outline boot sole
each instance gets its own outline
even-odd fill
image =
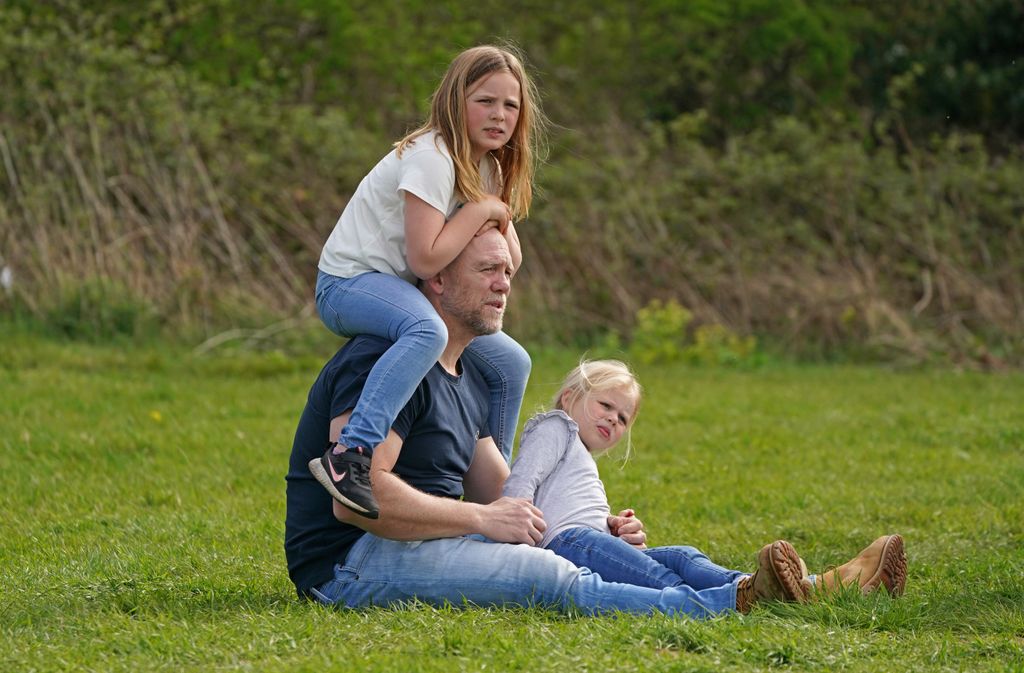
[[[886,591],[893,597],[900,596],[904,593],[907,573],[907,565],[904,548],[904,542],[900,534],[889,535],[883,546],[878,567],[875,573],[861,588],[862,594],[866,595],[876,590],[880,584],[885,587]]]
[[[807,587],[801,582],[803,576],[800,557],[790,543],[784,540],[778,540],[763,548],[759,554],[759,561],[762,567],[766,566],[771,568],[772,572],[790,601],[802,603],[807,601],[808,597]]]

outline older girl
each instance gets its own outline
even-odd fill
[[[417,280],[430,278],[454,260],[471,239],[489,228],[497,228],[507,239],[515,269],[521,264],[521,249],[513,220],[527,215],[531,200],[538,133],[542,120],[534,89],[518,57],[508,49],[484,45],[466,50],[454,58],[433,96],[428,121],[395,144],[395,149],[380,161],[360,183],[324,247],[319,264],[315,301],[324,324],[340,335],[372,334],[395,341],[375,365],[338,443],[329,447],[323,457],[309,461],[310,470],[336,500],[358,513],[376,519],[378,509],[369,484],[369,460],[374,448],[383,441],[396,417],[447,344],[446,326],[416,287]],[[483,371],[490,387],[490,433],[508,461],[531,363],[527,352],[503,332],[475,339],[466,352]]]

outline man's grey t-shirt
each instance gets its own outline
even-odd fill
[[[289,574],[300,596],[308,596],[310,588],[332,579],[334,565],[344,560],[350,548],[364,533],[361,529],[340,522],[333,516],[331,495],[309,473],[308,462],[323,455],[327,446],[331,419],[354,407],[372,367],[393,342],[376,337],[362,335],[351,340],[325,365],[310,391],[295,434],[286,482],[287,503],[285,545]],[[489,392],[483,376],[468,359],[461,359],[461,375],[454,377],[437,364],[430,370],[391,427],[404,441],[393,472],[415,488],[435,496],[459,498],[463,495],[462,479],[473,458],[477,438],[489,436],[488,421]]]
[[[579,438],[578,425],[564,411],[555,410],[533,417],[524,427],[519,452],[503,491],[504,496],[529,498],[543,513],[547,528],[540,544],[546,547],[561,531],[582,526],[610,533],[607,521],[609,509],[606,493],[593,457]]]

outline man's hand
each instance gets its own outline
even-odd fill
[[[608,517],[607,521],[612,535],[619,537],[631,545],[640,549],[646,548],[646,535],[642,521],[636,518],[633,509],[627,509],[620,512],[617,516],[613,515]]]
[[[528,544],[534,547],[542,539],[546,526],[541,511],[527,499],[519,498],[502,497],[493,502],[483,506],[480,532],[490,539],[499,542]]]

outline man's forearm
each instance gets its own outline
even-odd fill
[[[380,516],[375,520],[361,517],[334,501],[333,512],[338,519],[384,538],[409,541],[433,539],[479,533],[497,542],[535,544],[541,539],[546,528],[542,514],[529,500],[500,497],[500,488],[508,473],[508,468],[493,442],[488,438],[479,441],[470,467],[464,478],[466,496],[478,502],[429,495],[411,486],[391,471],[401,449],[401,441],[392,430],[388,438],[374,451],[371,473],[374,494],[379,506]]]
[[[335,516],[345,522],[359,527],[379,537],[409,541],[453,537],[480,532],[482,511],[481,505],[454,499],[429,495],[409,485],[392,472],[378,471],[373,474],[374,494],[381,512],[378,519],[372,520],[358,515],[336,503],[334,508]]]

